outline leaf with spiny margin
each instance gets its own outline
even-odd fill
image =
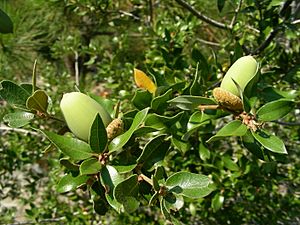
[[[83,185],[88,181],[89,177],[90,176],[82,175],[84,176],[80,175],[75,177],[70,173],[61,178],[57,186],[57,190],[59,193],[63,193],[75,190],[77,188]]]
[[[27,99],[26,103],[26,107],[31,110],[34,110],[40,112],[47,113],[48,105],[48,100],[49,98],[45,91],[41,90],[37,90]]]

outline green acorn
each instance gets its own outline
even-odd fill
[[[250,56],[245,56],[238,59],[229,69],[225,75],[221,83],[220,87],[226,90],[239,97],[240,97],[239,91],[236,86],[233,80],[238,84],[243,91],[247,85],[255,76],[258,70],[259,66],[259,65],[253,57],[249,55]]]
[[[85,140],[83,141],[88,141],[90,129],[95,118],[97,113],[99,113],[103,122],[103,123],[106,128],[112,120],[108,112],[97,102],[89,96],[79,92],[72,92],[64,94],[62,99],[60,103],[60,107],[65,119],[68,126],[72,133],[80,139]]]
[[[221,83],[220,87],[213,89],[213,95],[214,97],[220,105],[232,111],[243,111],[243,106],[239,91],[234,81],[239,85],[243,92],[248,84],[253,82],[259,67],[259,65],[256,61],[252,56],[245,56],[238,59],[229,69],[225,75]]]

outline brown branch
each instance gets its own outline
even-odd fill
[[[268,36],[255,50],[250,53],[254,55],[260,54],[265,48],[267,48],[276,36],[282,29],[285,29],[280,25],[273,29]],[[287,9],[289,6],[293,1],[294,0],[287,0],[282,7],[279,13],[280,16],[284,16],[284,13],[285,15]]]
[[[236,21],[237,17],[242,5],[243,1],[244,0],[240,0],[237,7],[235,11],[235,13],[231,21],[230,26],[232,29]]]
[[[216,27],[220,28],[221,29],[230,30],[233,28],[229,25],[225,25],[227,24],[222,23],[211,18],[198,11],[192,6],[185,1],[183,0],[175,0],[176,2],[189,11],[197,17],[207,23]]]

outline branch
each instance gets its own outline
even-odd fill
[[[240,0],[237,7],[235,11],[235,13],[231,21],[230,25],[231,29],[232,29],[236,21],[237,17],[242,5],[243,1],[244,0]]]
[[[255,50],[250,53],[254,55],[261,53],[264,49],[268,47],[269,45],[273,40],[282,28],[283,27],[279,26],[275,28],[274,28],[268,36],[265,41],[262,42]],[[294,0],[287,0],[284,4],[279,13],[280,16],[284,16],[286,10],[293,1]]]
[[[209,41],[203,39],[197,38],[196,40],[204,44],[213,46],[217,47],[221,47],[222,46],[218,43]]]
[[[197,17],[202,20],[209,24],[219,28],[227,30],[231,30],[232,28],[229,24],[229,26],[223,23],[217,21],[209,17],[208,17],[195,9],[194,7],[190,5],[186,2],[183,0],[174,0],[183,7],[185,8]]]
[[[260,44],[255,50],[251,52],[252,55],[256,55],[260,53],[266,48],[269,46],[269,45],[279,32],[281,30],[278,28],[273,30],[272,31],[268,36],[265,41]]]

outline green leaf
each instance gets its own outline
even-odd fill
[[[217,0],[217,4],[219,12],[221,12],[225,5],[225,0]]]
[[[111,152],[117,151],[119,150],[128,142],[132,135],[139,127],[144,121],[146,117],[149,110],[149,108],[147,108],[140,111],[136,114],[134,119],[132,123],[130,128],[126,132],[121,135],[118,136],[112,140],[108,147],[110,153]]]
[[[115,199],[123,205],[124,209],[127,213],[131,213],[135,211],[139,206],[139,202],[137,199],[139,191],[138,175],[134,174],[118,184],[115,188],[114,191],[114,195]]]
[[[68,156],[74,160],[83,160],[89,158],[93,155],[93,153],[89,145],[85,142],[78,139],[66,136],[58,135],[52,132],[45,131],[41,131],[56,147],[66,155]]]
[[[242,123],[241,121],[237,120],[233,121],[231,121],[231,122],[227,124],[219,130],[216,134],[217,135],[212,136],[207,142],[209,143],[210,142],[215,141],[222,138],[230,136],[243,136],[247,131],[247,126]]]
[[[167,92],[162,95],[159,96],[153,99],[151,103],[151,109],[154,109],[152,110],[162,112],[166,109],[167,103],[167,102],[170,98],[171,97],[172,89],[169,89]]]
[[[34,118],[34,114],[27,112],[22,111],[22,112],[9,113],[4,116],[3,118],[4,122],[7,122],[10,127],[12,127],[16,128],[24,126],[30,123],[30,121]]]
[[[37,110],[35,111],[46,113],[48,108],[48,96],[45,91],[41,90],[37,90],[27,99],[26,103],[26,107],[31,110]]]
[[[264,122],[276,120],[281,118],[287,114],[294,109],[295,103],[294,101],[286,99],[280,99],[275,101],[269,102],[267,103],[260,108],[258,109],[256,114],[259,120],[264,121]]]
[[[92,93],[88,93],[88,97],[89,96],[99,103],[113,118],[114,110],[114,102],[109,99],[102,97],[98,95],[96,95]]]
[[[187,142],[181,141],[180,139],[173,136],[172,136],[171,140],[174,147],[180,151],[181,153],[185,154],[190,148],[190,144]]]
[[[89,158],[83,161],[80,166],[80,174],[83,175],[94,174],[98,173],[101,169],[102,167],[98,159],[97,159],[93,157],[91,158]]]
[[[0,83],[0,97],[13,107],[26,108],[26,100],[30,97],[31,93],[26,91],[25,89],[14,83],[10,81],[6,80],[5,80]]]
[[[116,185],[120,183],[123,179],[118,172],[113,166],[106,165],[106,166],[102,168],[101,173],[101,182],[103,186],[104,186],[106,191],[105,194],[106,199],[112,208],[114,208],[117,212],[121,212],[122,206],[123,205],[118,202],[117,202],[113,194],[114,190]]]
[[[214,212],[216,212],[223,206],[224,200],[224,196],[223,196],[219,193],[217,193],[213,198],[211,204],[211,206]]]
[[[297,92],[296,90],[284,91],[279,90],[274,88],[275,87],[268,87],[264,89],[263,89],[261,94],[264,99],[268,102],[275,101],[273,100],[278,100],[283,98],[293,100],[291,99],[295,99],[297,96]]]
[[[200,105],[216,105],[216,102],[212,99],[198,96],[182,95],[183,96],[179,96],[167,102],[183,110],[192,110],[196,108]]]
[[[210,194],[213,189],[210,185],[212,183],[210,179],[206,176],[201,174],[197,174],[188,172],[178,172],[170,176],[166,181],[166,186],[170,192],[172,192],[191,198],[201,198]]]
[[[252,131],[252,134],[255,139],[264,147],[269,150],[276,153],[283,154],[287,154],[287,151],[283,141],[281,139],[274,135],[268,133],[267,131],[261,129],[255,132]]]
[[[176,195],[172,193],[168,193],[164,198],[164,205],[166,209],[169,212],[171,212],[171,210],[176,211],[180,210],[184,205],[184,199],[182,195]]]
[[[245,95],[243,91],[237,82],[232,78],[231,78],[234,83],[235,84],[237,88],[241,99],[243,104],[243,108],[245,112],[248,112],[246,113],[250,112],[251,108],[250,103],[248,99]]]
[[[79,187],[83,185],[88,181],[89,177],[85,175],[81,176],[81,175],[74,177],[73,177],[71,173],[62,177],[57,186],[57,191],[60,193],[68,192],[74,190]]]
[[[79,165],[76,164],[70,161],[69,158],[64,158],[60,159],[60,164],[67,168],[69,171],[79,171]]]
[[[199,154],[200,158],[204,161],[210,158],[210,150],[201,142],[200,141],[199,148]]]
[[[152,94],[150,92],[146,91],[137,90],[135,93],[134,97],[133,95],[132,103],[137,109],[141,110],[145,108],[150,106],[151,104],[152,98]]]
[[[226,155],[222,157],[222,161],[224,162],[224,166],[228,169],[232,171],[239,171],[240,169],[236,163],[232,160],[230,156]]]
[[[156,163],[164,159],[165,156],[168,150],[170,145],[170,141],[168,140],[166,141],[165,139],[166,135],[161,135],[156,137],[147,143],[144,148],[142,153],[138,159],[137,158],[137,163],[143,163],[143,167],[147,169],[149,169]]]
[[[0,9],[0,33],[4,34],[13,33],[13,23],[11,19],[5,12]]]
[[[253,136],[250,130],[248,130],[246,134],[243,136],[242,137],[242,141],[244,146],[253,154],[257,157],[262,160],[265,160],[265,155],[263,149],[263,148],[256,140]]]
[[[200,95],[202,94],[201,89],[200,81],[201,77],[201,73],[199,73],[199,68],[198,70],[199,64],[199,62],[197,62],[197,65],[195,74],[194,79],[190,88],[190,95]],[[194,49],[193,50],[194,52]]]
[[[145,126],[151,127],[157,129],[157,130],[161,130],[166,128],[170,128],[173,125],[178,121],[180,120],[184,113],[185,112],[181,112],[171,117],[159,115],[154,113],[149,114],[146,119],[145,122]]]
[[[95,118],[91,127],[89,137],[89,143],[92,150],[97,153],[101,153],[105,151],[107,143],[107,134],[106,129],[104,125],[100,115],[98,113]]]
[[[189,119],[187,126],[187,132],[182,136],[182,140],[185,141],[187,141],[192,134],[196,131],[197,131],[198,128],[207,124],[210,123],[210,116],[209,116],[202,111],[196,111],[196,112],[192,114],[192,115]]]

